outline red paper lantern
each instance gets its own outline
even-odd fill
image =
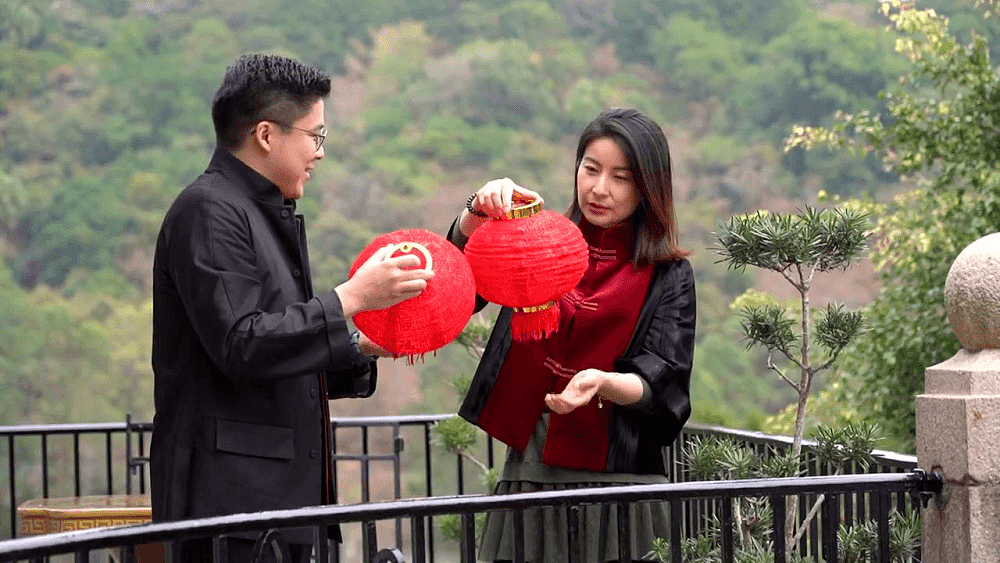
[[[389,244],[396,245],[389,257],[415,253],[420,259],[420,268],[432,269],[435,273],[423,292],[417,296],[385,309],[359,312],[353,319],[356,327],[376,344],[393,353],[394,357],[408,356],[411,361],[415,357],[440,348],[453,340],[462,330],[473,313],[475,304],[475,281],[467,260],[460,250],[442,236],[422,229],[409,229],[396,231],[378,236],[359,253],[350,270],[349,277],[377,250]]]
[[[588,246],[579,228],[567,217],[545,210],[540,210],[527,216],[516,209],[511,214],[519,218],[495,220],[483,224],[472,235],[466,245],[465,252],[475,277],[477,292],[489,301],[513,308],[511,328],[513,338],[519,341],[542,338],[558,330],[560,313],[558,299],[578,284],[588,266]]]

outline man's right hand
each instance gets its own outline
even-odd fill
[[[419,295],[427,286],[427,281],[434,276],[433,271],[418,268],[421,259],[412,254],[390,257],[395,245],[390,244],[383,247],[377,251],[357,269],[352,277],[335,289],[342,306],[345,316],[349,318],[362,311],[388,308],[405,300]]]

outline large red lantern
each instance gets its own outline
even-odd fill
[[[469,264],[463,253],[441,235],[421,229],[405,229],[378,236],[359,253],[350,270],[349,277],[377,250],[389,244],[395,245],[390,257],[415,253],[420,259],[420,268],[432,269],[436,274],[419,295],[388,308],[357,313],[353,320],[358,329],[376,344],[393,353],[394,357],[408,356],[409,360],[440,348],[453,340],[463,329],[474,311],[475,301],[475,281]]]
[[[512,338],[523,341],[545,337],[558,330],[560,313],[558,299],[578,284],[588,266],[588,246],[579,228],[566,217],[543,209],[540,200],[511,211],[509,219],[492,220],[481,225],[471,236],[465,247],[465,254],[473,271],[477,292],[489,301],[513,308],[511,323]]]

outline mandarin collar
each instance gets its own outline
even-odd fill
[[[281,206],[289,206],[294,210],[296,201],[284,198],[279,189],[275,184],[235,156],[228,150],[222,147],[216,147],[210,162],[209,168],[218,168],[223,174],[236,176],[241,180],[238,184],[257,200],[270,205]]]
[[[633,221],[627,220],[619,225],[607,228],[602,228],[592,224],[584,218],[581,217],[580,228],[588,245],[598,248],[608,250],[612,249],[625,251],[625,256],[631,257],[634,244],[634,230]]]

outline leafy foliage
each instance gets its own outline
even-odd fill
[[[827,361],[809,366],[810,331],[812,311],[809,305],[809,293],[815,272],[847,268],[860,254],[865,245],[864,230],[866,214],[848,208],[818,210],[808,207],[798,215],[758,213],[745,216],[734,216],[721,227],[716,248],[730,267],[740,269],[750,265],[779,272],[800,292],[801,304],[797,319],[783,307],[773,303],[747,304],[742,307],[742,327],[748,341],[747,347],[760,344],[770,352],[779,352],[802,369],[803,377],[799,385],[792,384],[800,394],[808,389],[813,375],[831,364],[839,354],[861,331],[864,319],[859,313],[845,312],[842,306],[830,304],[816,326],[815,339],[828,349]],[[801,341],[802,358],[796,358],[793,345]],[[792,329],[796,322],[802,323],[802,334],[796,335]]]
[[[837,428],[822,426],[817,428],[814,437],[818,444],[812,449],[819,461],[833,465],[838,468],[846,464],[853,464],[866,469],[872,462],[871,453],[879,439],[880,428],[877,424],[863,423],[850,423],[843,427]]]
[[[439,438],[438,444],[444,446],[448,451],[455,452],[464,450],[474,445],[477,440],[478,433],[475,427],[458,417],[452,417],[435,423],[434,430]]]
[[[62,286],[71,268],[79,266],[94,270],[113,266],[117,243],[130,228],[129,221],[118,196],[113,192],[114,186],[96,179],[82,179],[66,184],[54,194],[51,203],[42,214],[28,217],[27,236],[30,242],[22,255],[21,282],[30,287],[40,281],[52,286]]]
[[[867,563],[876,561],[878,554],[878,542],[877,527],[874,520],[862,523],[855,523],[849,527],[842,523],[838,530],[838,545],[840,561],[847,563]],[[894,509],[889,516],[890,531],[889,552],[890,561],[894,563],[907,563],[916,555],[920,537],[920,518],[914,511],[902,514]]]
[[[179,190],[202,171],[215,145],[207,109],[225,66],[240,53],[263,51],[291,55],[335,73],[334,92],[327,106],[328,138],[325,156],[298,207],[308,217],[314,286],[324,292],[342,281],[357,251],[376,234],[403,227],[444,231],[466,193],[490,177],[509,176],[544,193],[553,210],[569,204],[575,138],[583,124],[607,106],[636,106],[666,126],[678,179],[678,211],[699,277],[698,359],[693,383],[696,417],[730,425],[757,425],[788,393],[752,376],[766,368],[763,353],[739,353],[737,318],[723,305],[752,284],[754,276],[714,266],[705,248],[720,214],[749,209],[773,193],[799,197],[798,175],[815,174],[847,195],[866,181],[854,160],[831,158],[807,172],[792,158],[781,159],[775,133],[805,114],[812,125],[822,123],[829,100],[850,100],[849,109],[876,103],[872,96],[893,73],[894,56],[886,47],[891,35],[845,20],[829,20],[805,0],[619,1],[604,4],[578,0],[387,1],[325,0],[226,3],[215,0],[179,5],[134,6],[120,0],[86,0],[61,11],[35,0],[16,0],[0,5],[0,254],[21,292],[12,297],[28,308],[32,293],[44,292],[78,322],[92,322],[103,332],[115,332],[109,317],[92,318],[69,302],[75,296],[109,299],[137,313],[148,307],[150,255],[162,215]],[[108,339],[105,352],[115,358],[148,347],[144,332],[136,330]],[[137,370],[136,393],[152,394],[147,371]],[[782,106],[817,110],[799,115],[781,111]],[[427,373],[446,369],[431,362],[420,368]],[[424,407],[436,411],[450,404],[443,400]],[[110,408],[102,418],[119,419],[122,414]],[[0,339],[14,330],[0,327]]]
[[[438,528],[445,539],[457,543],[462,541],[464,530],[463,520],[461,515],[453,514],[448,515],[442,515],[437,518]],[[474,516],[475,535],[477,543],[485,527],[486,517],[486,513],[477,513]]]
[[[795,266],[806,266],[820,272],[836,269],[845,269],[858,258],[865,245],[864,229],[867,218],[866,214],[847,208],[837,208],[830,210],[819,210],[808,206],[798,215],[759,212],[746,216],[735,216],[721,229],[717,249],[731,267],[742,269],[749,265],[784,273]]]
[[[843,306],[830,304],[817,326],[816,335],[817,341],[829,350],[832,356],[849,345],[857,335],[861,334],[864,321],[862,313],[845,311]]]
[[[700,479],[717,480],[796,476],[800,474],[800,459],[791,449],[781,452],[772,449],[761,455],[754,448],[731,439],[710,436],[692,438],[682,450],[683,459],[691,473]],[[861,422],[838,428],[819,426],[814,435],[815,443],[809,448],[818,461],[830,466],[833,474],[839,474],[848,464],[857,464],[866,469],[871,462],[871,453],[879,438],[879,426]],[[773,561],[772,528],[773,514],[767,498],[741,498],[732,500],[734,535],[736,542],[735,561],[753,563]],[[877,527],[874,521],[842,523],[838,532],[838,561],[872,562],[877,552]],[[920,522],[917,513],[900,514],[894,511],[890,516],[890,555],[892,561],[902,563],[910,560],[920,543]],[[685,538],[682,547],[682,562],[721,562],[722,523],[717,516],[709,519],[703,532],[694,537]],[[796,546],[823,502],[824,495],[820,495],[798,528],[798,533],[785,545]],[[671,561],[670,544],[660,538],[646,557],[663,562]],[[797,552],[794,546],[788,556],[789,561],[807,562],[812,559]]]
[[[973,33],[970,42],[963,45],[949,29],[949,19],[930,9],[906,9],[899,1],[883,2],[882,11],[901,34],[895,48],[910,60],[910,69],[900,76],[898,86],[882,94],[887,111],[838,112],[833,127],[797,126],[786,141],[786,148],[826,148],[854,153],[878,155],[886,168],[902,176],[913,190],[885,203],[864,200],[857,204],[879,217],[872,232],[876,242],[872,258],[883,279],[883,290],[866,311],[870,330],[845,352],[837,373],[844,381],[842,398],[868,416],[884,421],[896,440],[912,447],[914,424],[914,396],[922,391],[924,369],[953,355],[959,346],[945,319],[943,293],[947,271],[957,254],[972,241],[995,230],[1000,221],[1000,122],[1000,75],[990,63],[990,50],[984,36]]]
[[[475,464],[481,471],[480,477],[486,491],[493,491],[500,477],[500,466],[489,467],[478,458],[472,451],[482,433],[477,427],[457,415],[435,423],[432,429],[435,434],[434,442],[437,447],[459,455]],[[467,325],[457,339],[458,344],[478,360],[481,356],[492,328],[492,323],[477,316]],[[461,515],[448,515],[439,519],[439,528],[445,538],[455,542],[461,542],[463,528]],[[471,376],[457,376],[452,379],[451,384],[459,397],[463,397],[471,381]],[[485,526],[486,513],[476,514],[475,526],[477,543]]]
[[[696,436],[685,444],[682,451],[685,463],[693,475],[703,480],[721,480],[772,477],[792,477],[800,474],[800,462],[797,456],[771,448],[762,456],[750,448],[740,446],[732,439],[713,436],[704,437]]]
[[[756,344],[763,346],[769,351],[778,351],[784,354],[792,355],[791,346],[797,339],[792,329],[796,320],[786,317],[786,309],[773,305],[769,305],[761,309],[749,307],[743,310],[744,321],[742,326],[748,340],[747,347],[749,348]]]
[[[751,304],[743,307],[743,328],[750,346],[756,344],[779,354],[800,371],[798,381],[794,381],[768,357],[768,366],[797,392],[797,399],[792,447],[788,450],[792,458],[799,459],[805,428],[806,409],[815,375],[828,367],[836,360],[843,348],[855,338],[862,325],[860,314],[844,313],[841,307],[830,306],[821,320],[814,336],[810,293],[815,272],[836,269],[845,269],[858,257],[865,245],[864,228],[867,215],[849,207],[819,210],[808,207],[797,215],[758,212],[750,215],[733,217],[720,228],[717,249],[730,268],[741,269],[749,265],[777,271],[798,291],[800,301],[797,313],[802,331],[797,335],[791,330],[796,321],[785,308],[771,304],[758,307]],[[794,497],[789,502],[786,526],[786,545],[795,546],[797,541],[794,525],[797,519],[798,499]],[[810,354],[814,338],[828,347],[827,357],[818,360]]]

